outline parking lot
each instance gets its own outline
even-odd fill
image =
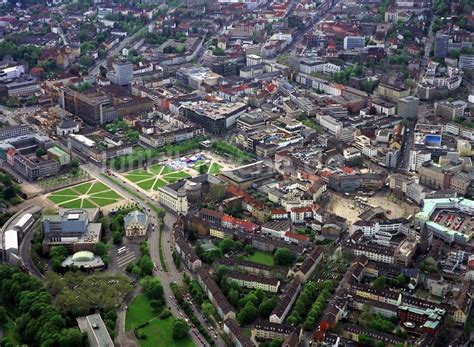
[[[450,229],[466,234],[471,234],[474,230],[474,217],[472,216],[466,215],[458,211],[442,210],[438,210],[433,213],[433,221]]]
[[[389,193],[379,192],[372,196],[361,196],[361,200],[355,197],[359,194],[352,193],[351,196],[345,196],[337,193],[331,192],[330,200],[328,204],[325,208],[331,212],[347,219],[348,223],[353,223],[359,219],[359,215],[372,207],[380,207],[386,210],[390,218],[406,218],[410,215],[414,215],[420,210],[417,206],[395,198],[392,198]]]
[[[132,262],[136,262],[140,257],[139,252],[139,248],[138,244],[132,243],[126,243],[128,244],[117,245],[113,246],[110,252],[110,268],[116,271],[124,271],[128,264]]]

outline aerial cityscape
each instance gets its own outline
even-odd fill
[[[474,345],[474,0],[0,0],[0,347],[211,347],[307,347],[311,346],[466,347]]]

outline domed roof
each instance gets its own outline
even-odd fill
[[[88,251],[78,251],[80,252],[76,252],[72,257],[72,260],[75,262],[82,262],[93,261],[95,258],[94,254],[92,252]]]

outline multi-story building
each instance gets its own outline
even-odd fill
[[[58,161],[53,159],[47,160],[34,161],[27,157],[17,153],[13,158],[13,165],[16,171],[26,177],[30,180],[34,181],[43,178],[56,175],[59,171],[60,166]]]
[[[224,322],[223,329],[226,334],[229,335],[233,345],[239,347],[254,347],[255,345],[249,337],[247,336],[234,319],[226,319]],[[221,2],[227,2],[232,0],[218,0]]]
[[[412,150],[411,152],[410,150],[409,165],[409,170],[417,172],[418,170],[423,164],[431,161],[431,152],[420,150]]]
[[[194,251],[190,246],[187,240],[180,229],[175,227],[173,231],[175,243],[176,252],[180,255],[183,262],[190,270],[194,272],[198,270],[202,265],[201,261]]]
[[[252,66],[262,64],[263,60],[262,57],[259,56],[254,54],[249,54],[247,55],[246,56],[246,66]]]
[[[392,290],[380,289],[367,284],[353,284],[351,287],[351,292],[356,296],[367,299],[392,305],[398,306],[402,303],[403,297],[400,292]]]
[[[330,133],[334,135],[336,135],[340,134],[344,126],[342,122],[338,120],[331,116],[325,115],[319,118],[320,125],[324,128]]]
[[[8,97],[26,97],[31,96],[40,91],[40,87],[39,83],[35,80],[28,80],[26,81],[16,81],[8,83],[6,85]]]
[[[445,126],[445,131],[450,134],[457,136],[459,136],[462,138],[470,140],[474,140],[474,129],[469,128],[455,123],[447,123]]]
[[[222,104],[203,102],[191,103],[187,103],[180,108],[180,113],[192,121],[204,127],[205,129],[214,134],[221,134],[225,132],[236,123],[238,118],[246,111],[246,104],[239,102]]]
[[[91,251],[96,243],[100,241],[102,223],[97,223],[99,209],[60,209],[58,215],[44,215],[42,221],[42,232],[44,237],[43,242],[43,251],[47,254],[52,246],[61,245],[65,246],[70,251],[75,252],[85,250]]]
[[[379,239],[383,243],[388,245],[390,240],[395,236],[401,233],[404,225],[408,223],[408,220],[401,218],[400,219],[396,219],[384,221],[371,221],[367,222],[362,220],[354,222],[352,226],[352,233],[360,229],[364,234],[364,236],[375,239],[377,243]]]
[[[419,100],[419,99],[413,96],[408,96],[398,100],[398,116],[402,117],[406,119],[414,119],[418,118]]]
[[[231,269],[235,271],[247,273],[260,276],[267,277],[286,278],[288,272],[286,268],[277,266],[271,266],[263,264],[256,263],[251,261],[243,260],[238,260],[230,258],[221,258],[216,261],[220,264],[224,265]]]
[[[118,142],[117,143],[107,138],[103,138],[100,147],[99,147],[98,143],[83,135],[79,134],[68,134],[68,146],[70,150],[74,150],[88,157],[97,162],[101,162],[105,160],[114,158],[123,155],[127,155],[133,153],[133,148],[131,144]]]
[[[177,213],[187,213],[188,209],[188,201],[186,191],[182,189],[175,190],[166,186],[159,188],[159,200],[161,204],[168,208]]]
[[[269,321],[272,323],[282,324],[286,318],[292,306],[299,294],[301,290],[301,283],[299,279],[295,277],[291,282],[283,295],[279,299],[277,306],[275,307],[270,315]]]
[[[449,163],[442,166],[428,165],[424,165],[418,169],[420,184],[436,189],[446,190],[451,189],[463,196],[467,193],[467,190],[470,185],[471,179],[469,175],[460,171],[463,165],[452,165]]]
[[[368,259],[380,262],[391,264],[395,264],[395,255],[394,248],[387,246],[378,245],[378,244],[357,243],[355,244],[351,243],[347,245],[347,250],[353,252],[355,256],[362,255],[366,256]]]
[[[394,102],[397,103],[399,99],[409,96],[410,92],[410,90],[409,89],[405,89],[401,87],[386,83],[380,83],[377,90],[378,95],[385,97]]]
[[[432,309],[430,308],[420,308],[402,305],[398,307],[398,317],[401,323],[407,322],[411,322],[416,324],[420,326],[423,333],[430,334],[435,334],[443,326],[444,318],[446,314],[446,310],[439,308]]]
[[[112,63],[114,71],[108,72],[107,76],[112,83],[124,86],[132,84],[133,80],[133,64],[125,62],[116,62]]]
[[[270,166],[266,164],[262,161],[257,162],[238,167],[232,170],[226,171],[221,172],[221,178],[225,181],[232,185],[239,187],[241,190],[245,190],[254,184],[267,180],[276,176],[277,172]]]
[[[458,211],[459,214],[469,216],[474,213],[474,201],[464,198],[460,199],[454,198],[439,198],[437,199],[424,199],[424,203],[423,210],[415,215],[415,225],[422,227],[426,227],[436,237],[448,243],[452,243],[467,244],[473,235],[473,231],[468,229],[462,230],[454,230],[454,223],[447,226],[444,224],[438,223],[434,218],[440,210]]]
[[[211,302],[216,309],[220,317],[225,320],[229,319],[234,320],[236,315],[235,314],[235,309],[230,304],[225,296],[215,281],[209,273],[209,269],[203,266],[197,270],[197,277],[199,282],[205,291]],[[235,323],[237,326],[238,327],[237,323]]]
[[[179,69],[176,73],[176,80],[183,85],[188,86],[194,89],[200,89],[203,84],[211,86],[217,85],[222,76],[219,75],[213,72],[207,67],[199,67],[194,66],[186,68],[184,67]]]
[[[212,225],[217,226],[221,226],[223,217],[224,217],[224,213],[222,212],[209,209],[205,208],[201,208],[199,212],[199,218],[202,220],[207,222]]]
[[[136,210],[127,214],[124,218],[124,223],[125,235],[126,237],[145,236],[148,228],[148,218],[146,214],[140,211]]]
[[[469,55],[461,54],[459,58],[459,62],[458,63],[459,69],[464,70],[462,71],[470,70],[474,70],[474,55]]]
[[[435,38],[434,49],[434,57],[437,58],[443,58],[447,57],[448,51],[449,35],[444,34],[440,31],[439,30],[436,34]]]
[[[17,126],[13,126],[1,127],[0,130],[0,141],[29,134],[31,133],[31,127],[27,125],[19,125]]]
[[[250,131],[255,130],[259,128],[268,124],[270,120],[270,116],[266,113],[262,112],[258,112],[254,113],[248,113],[240,117],[237,121],[237,129],[241,131]]]
[[[47,156],[49,160],[56,160],[59,164],[61,166],[69,165],[71,160],[71,155],[59,147],[57,146],[52,146],[51,148],[47,149]]]
[[[434,115],[441,116],[443,120],[447,121],[451,121],[459,117],[463,117],[465,111],[467,107],[467,103],[461,100],[451,102],[447,101],[439,102],[435,102],[434,109]]]
[[[321,66],[325,63],[321,60],[302,60],[300,63],[299,68],[302,73],[310,75],[311,74],[322,70]]]
[[[20,77],[25,73],[25,69],[23,65],[17,65],[19,66],[14,66],[5,68],[1,70],[0,71],[0,82],[4,82],[11,81]]]
[[[289,325],[286,325],[275,323],[261,321],[256,323],[255,327],[253,328],[256,337],[261,339],[272,340],[277,339],[284,340],[288,336],[289,336],[295,332],[295,330],[300,330],[301,328],[294,327]]]
[[[152,134],[139,134],[139,140],[140,142],[152,147],[157,148],[162,147],[168,144],[177,143],[187,140],[189,140],[199,136],[204,135],[204,129],[200,127],[194,126],[188,127],[171,131]]]
[[[159,201],[167,208],[178,214],[187,213],[190,205],[197,204],[209,190],[215,187],[225,189],[225,183],[216,177],[211,175],[204,174],[193,178],[183,179],[171,184],[161,187],[158,192]]]
[[[385,158],[385,166],[391,168],[395,168],[397,167],[400,156],[400,150],[390,150],[386,153]]]
[[[274,278],[270,278],[258,275],[237,272],[233,271],[228,273],[227,278],[230,281],[235,282],[239,285],[247,288],[256,289],[263,289],[261,290],[277,293],[280,285],[280,280]]]
[[[98,92],[84,93],[68,88],[60,89],[60,103],[61,107],[73,114],[78,116],[90,125],[97,126],[116,120],[118,116],[116,108],[112,104],[111,100],[108,96]]]
[[[364,48],[365,46],[365,37],[357,36],[346,36],[344,39],[343,46],[344,50],[350,50],[360,48]]]
[[[303,263],[292,270],[289,271],[290,275],[293,274],[297,278],[303,283],[309,279],[323,257],[323,252],[319,247],[315,247],[309,254],[305,256]]]

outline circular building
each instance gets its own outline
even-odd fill
[[[95,255],[89,251],[79,251],[68,257],[62,262],[61,266],[65,268],[73,266],[86,270],[92,270],[104,268],[105,265],[101,258],[101,257]]]

